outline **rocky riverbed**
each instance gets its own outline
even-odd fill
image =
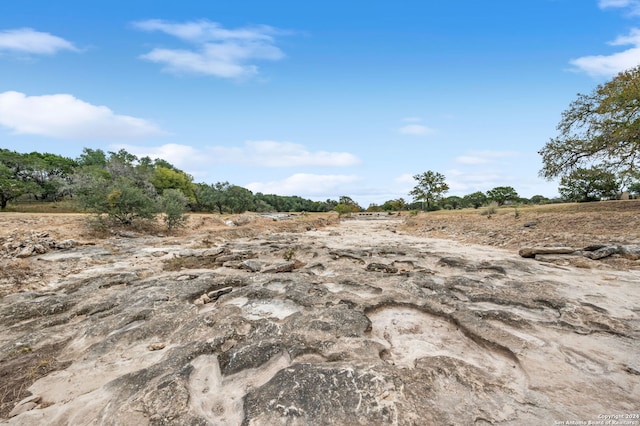
[[[202,239],[131,235],[114,237],[89,244],[67,241],[65,247],[30,255],[30,260],[59,273],[41,277],[42,285],[35,290],[7,295],[0,300],[0,416],[10,425],[122,424],[241,425],[374,424],[422,425],[437,424],[552,424],[556,421],[597,421],[604,415],[640,413],[640,276],[635,270],[590,270],[539,262],[503,249],[400,234],[397,230],[403,219],[386,217],[375,220],[343,220],[340,224],[323,228],[306,227],[302,232],[273,232]]]

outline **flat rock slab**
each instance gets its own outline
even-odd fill
[[[57,262],[61,262],[74,259],[93,258],[111,255],[113,253],[109,250],[101,247],[84,247],[74,249],[62,250],[43,254],[37,257],[38,260]]]
[[[551,254],[570,254],[575,252],[576,250],[575,248],[567,247],[532,247],[530,248],[522,248],[518,251],[520,256],[526,258],[534,258],[535,256],[540,254],[544,255]]]

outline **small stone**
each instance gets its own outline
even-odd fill
[[[381,263],[370,263],[366,268],[367,271],[376,272],[392,273],[396,273],[398,272],[398,268],[388,265]]]
[[[262,269],[262,273],[273,273],[290,272],[294,270],[296,265],[297,264],[293,261],[288,261],[290,262],[285,262],[269,266],[263,270]]]
[[[9,418],[14,417],[23,413],[29,411],[38,406],[41,400],[41,397],[37,395],[32,395],[17,403],[15,407],[11,411],[8,416]]]
[[[608,246],[589,253],[585,253],[585,257],[587,257],[593,260],[599,260],[620,252],[620,248],[616,246]]]
[[[148,346],[148,350],[153,351],[161,350],[165,348],[166,344],[164,343],[153,343]]]
[[[575,248],[568,247],[529,247],[527,248],[522,248],[518,251],[520,256],[526,258],[532,258],[539,254],[571,254],[576,252]]]
[[[631,260],[636,260],[640,259],[640,244],[638,245],[630,245],[622,246],[620,249],[620,254],[624,257]]]
[[[253,272],[258,272],[260,271],[262,267],[262,263],[258,261],[254,260],[246,260],[241,263],[241,269],[245,269],[250,271]]]
[[[15,256],[18,258],[25,258],[29,257],[33,254],[34,250],[34,247],[32,246],[28,246],[24,248]]]
[[[74,240],[70,239],[54,243],[54,247],[57,249],[68,249],[76,246],[80,244]]]
[[[29,402],[27,403],[18,405],[10,412],[8,416],[9,418],[17,416],[27,411],[29,411],[33,409],[38,406],[38,404],[34,402]]]
[[[233,288],[231,287],[226,287],[224,288],[212,291],[203,296],[205,296],[211,300],[216,300],[223,295],[232,292]]]

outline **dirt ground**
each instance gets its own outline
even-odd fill
[[[400,228],[404,232],[417,236],[454,240],[459,242],[499,247],[515,252],[524,247],[547,246],[565,246],[579,249],[593,244],[622,245],[640,244],[640,200],[589,203],[515,207],[503,207],[498,209],[495,214],[487,215],[484,208],[452,211],[437,211],[410,216]],[[576,266],[588,268],[602,266],[618,269],[631,269],[640,268],[640,262],[627,260],[615,256],[599,262],[593,262],[583,259]]]

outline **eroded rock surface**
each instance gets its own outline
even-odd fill
[[[10,425],[119,424],[263,425],[352,424],[551,424],[555,421],[596,420],[600,414],[639,412],[640,408],[640,278],[636,272],[590,271],[541,263],[496,249],[396,234],[397,219],[345,221],[336,228],[234,240],[209,249],[164,245],[162,238],[124,239],[107,250],[95,249],[100,263],[51,282],[46,291],[13,294],[0,299],[0,395],[4,395],[0,413]],[[66,261],[50,252],[41,261]],[[17,389],[19,384],[29,382],[29,389]],[[66,257],[84,248],[68,249]]]

